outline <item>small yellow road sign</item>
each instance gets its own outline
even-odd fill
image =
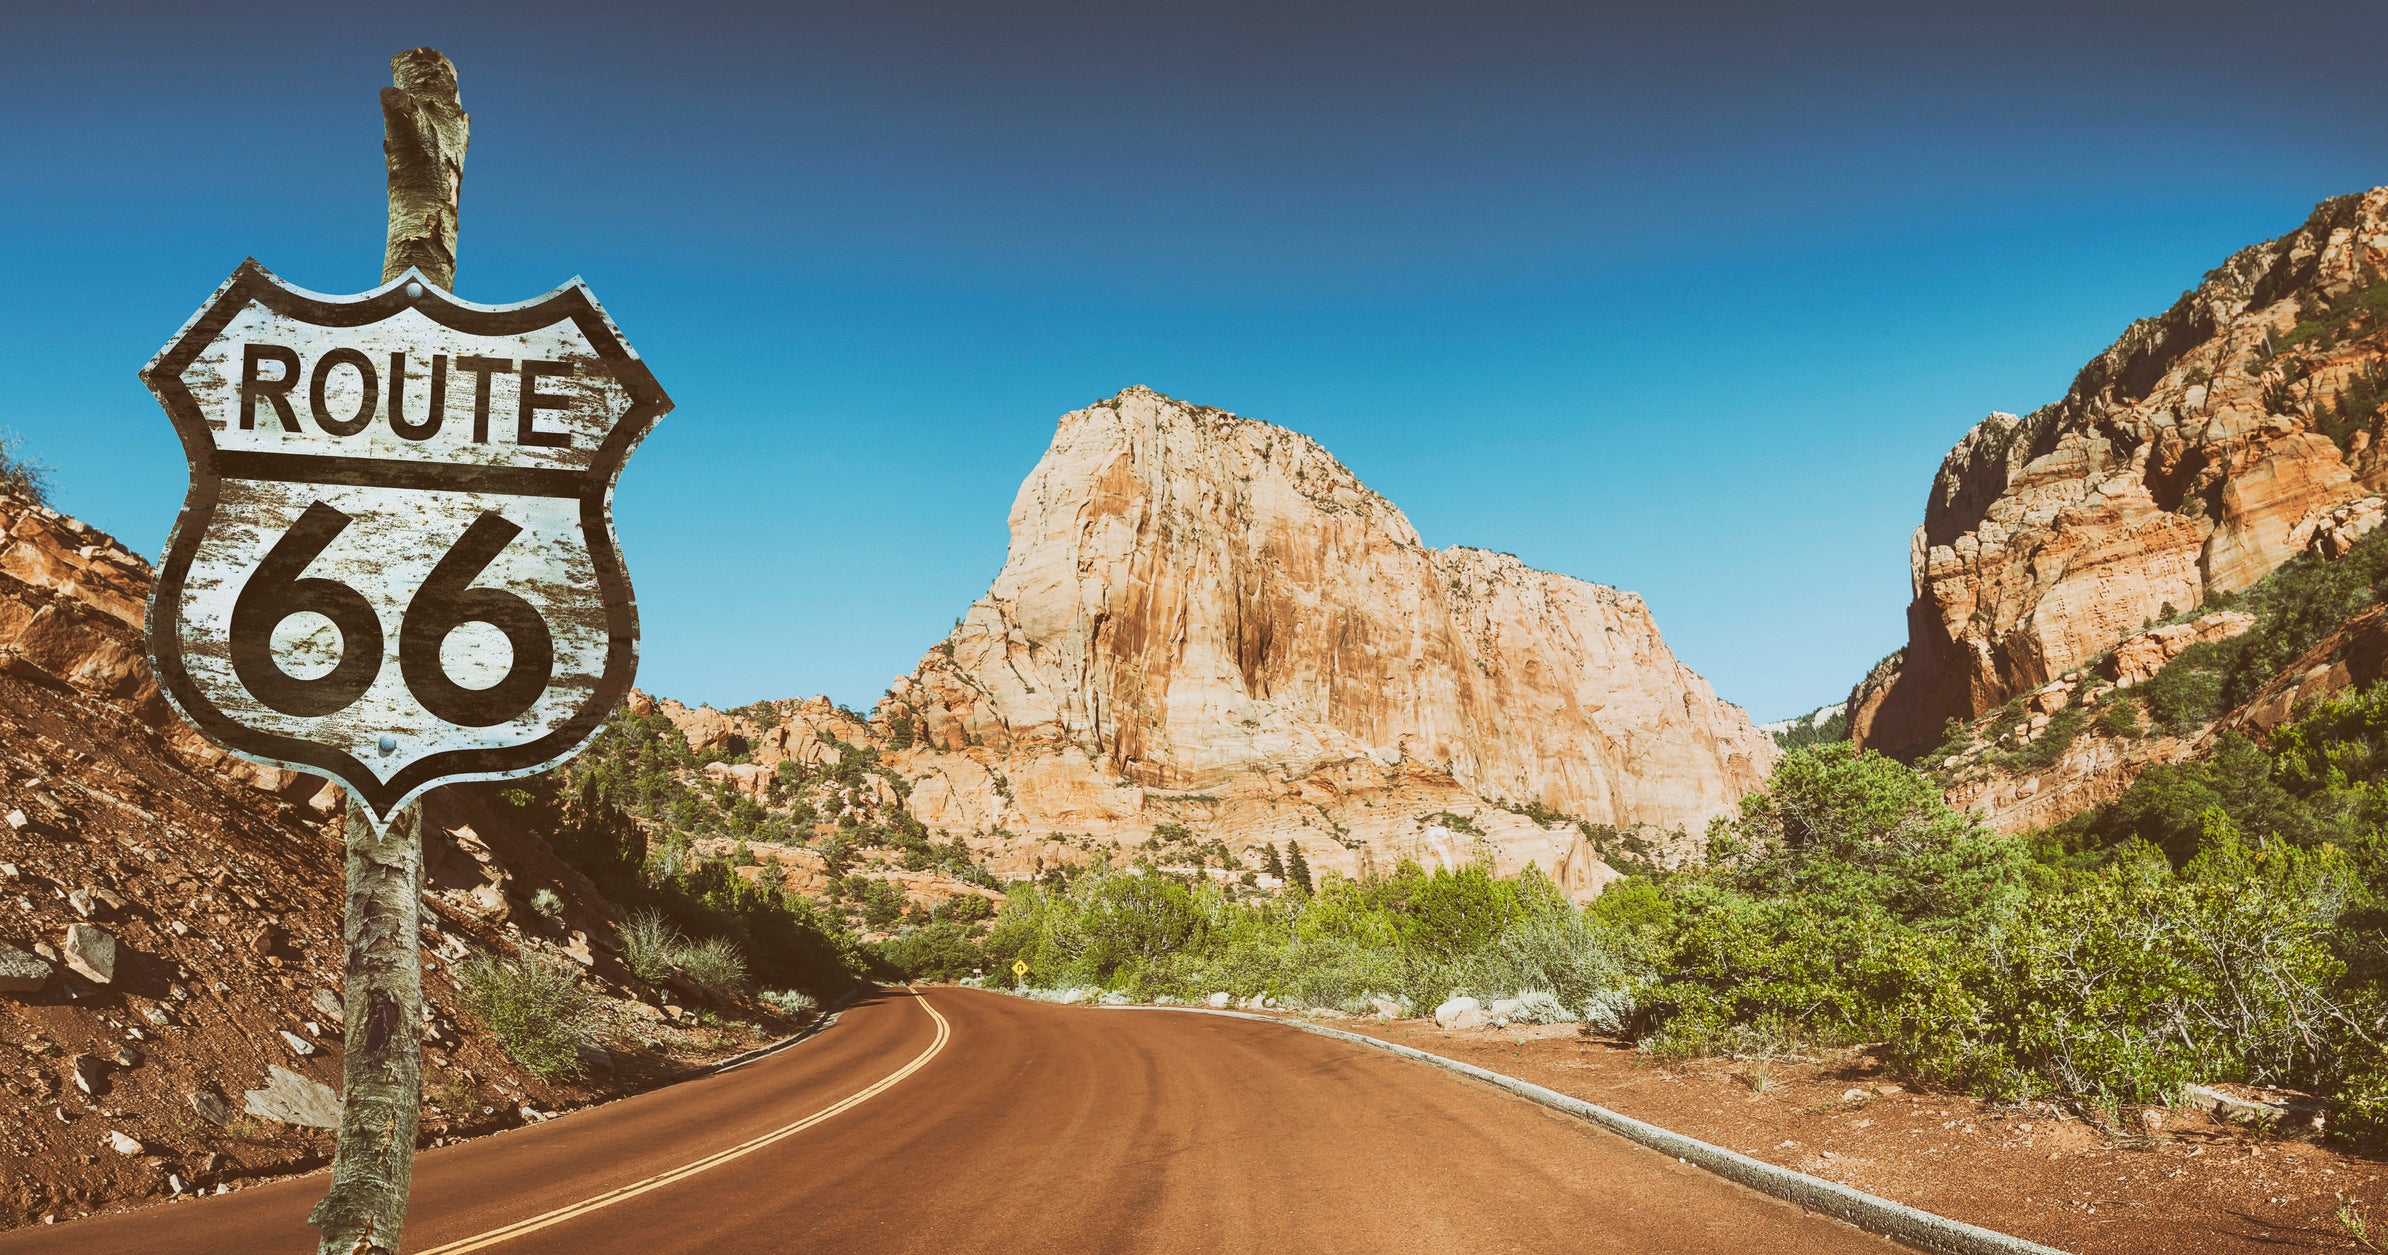
[[[1029,967],[1024,960],[1016,959],[1011,968],[1016,980],[1024,979]]]

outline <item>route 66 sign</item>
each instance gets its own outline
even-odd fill
[[[141,374],[171,418],[190,462],[191,486],[163,559],[148,611],[148,645],[162,692],[190,725],[249,762],[329,775],[351,790],[378,824],[436,783],[531,775],[573,754],[628,693],[636,664],[637,612],[610,519],[612,488],[629,454],[672,403],[579,280],[522,305],[484,306],[459,301],[412,272],[365,294],[339,298],[293,289],[252,260],[244,263]]]

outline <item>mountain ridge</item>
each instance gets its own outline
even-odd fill
[[[2023,416],[1994,411],[1956,443],[1937,470],[1910,547],[1909,642],[1858,685],[1847,703],[1858,743],[1910,755],[1938,742],[1947,719],[1971,720],[2088,662],[2133,631],[2249,585],[2338,527],[2331,516],[2388,488],[2378,412],[2388,392],[2388,351],[2379,314],[2388,307],[2388,187],[2324,200],[2295,231],[2235,252],[2160,314],[2136,320],[2077,373],[2064,398]]]

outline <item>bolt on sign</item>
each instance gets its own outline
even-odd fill
[[[379,824],[437,783],[524,777],[574,754],[629,691],[636,664],[637,611],[610,517],[611,492],[627,457],[672,403],[579,280],[526,303],[491,307],[460,301],[411,272],[365,294],[335,298],[290,287],[252,260],[243,264],[141,374],[170,416],[190,462],[191,484],[148,606],[148,637],[161,688],[180,715],[213,741],[248,761],[334,777]]]

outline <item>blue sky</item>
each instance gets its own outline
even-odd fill
[[[11,13],[0,59],[0,259],[15,299],[0,307],[0,418],[55,467],[59,504],[154,556],[184,491],[182,455],[135,371],[244,255],[313,290],[358,291],[378,280],[383,203],[377,95],[391,52],[426,42],[451,54],[473,119],[457,291],[507,302],[583,274],[679,403],[625,472],[617,514],[644,615],[642,687],[716,705],[819,692],[865,707],[939,636],[1001,566],[1009,501],[1063,412],[1133,383],[1308,432],[1407,512],[1430,544],[1471,543],[1645,595],[1678,655],[1763,719],[1833,700],[1904,636],[1907,541],[1942,453],[1982,413],[2052,401],[2085,359],[2238,247],[2292,229],[2319,198],[2388,182],[2388,123],[2373,86],[2388,15],[2380,5],[1822,6],[1620,8],[1369,3],[1300,5],[506,6],[230,6],[50,5]]]

